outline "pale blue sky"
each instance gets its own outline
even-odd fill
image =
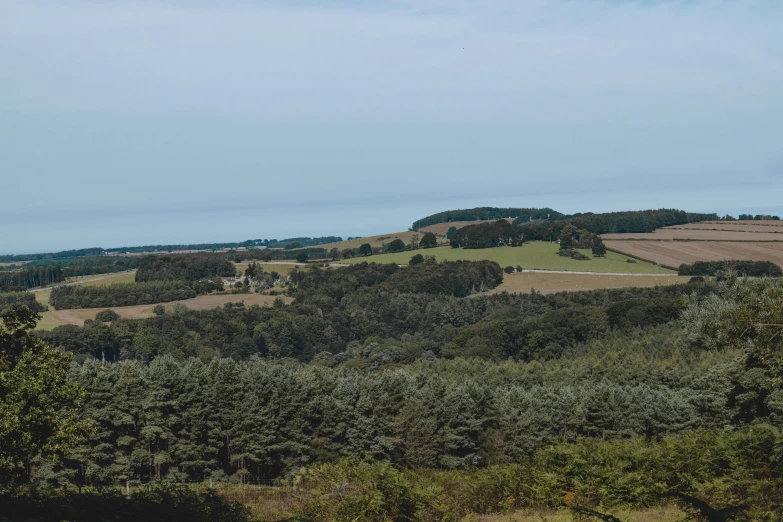
[[[671,207],[716,212],[783,212],[783,3],[774,1],[647,1],[571,0],[276,2],[256,1],[0,0],[0,253],[136,244],[222,241],[307,235],[363,235],[406,229],[414,219],[442,210],[486,205],[552,207],[565,212]]]

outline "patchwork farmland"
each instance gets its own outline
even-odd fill
[[[602,234],[606,247],[611,250],[668,267],[675,268],[684,263],[692,263],[698,261],[747,260],[756,261],[769,261],[783,266],[783,221],[747,221],[725,222],[720,221],[695,223],[662,228],[650,233],[624,234]]]

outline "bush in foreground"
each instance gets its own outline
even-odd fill
[[[104,522],[109,520],[119,522],[170,522],[174,521],[191,522],[245,522],[251,520],[249,509],[241,504],[229,501],[209,490],[199,493],[184,487],[159,486],[147,488],[133,493],[128,497],[117,491],[87,492],[83,493],[34,491],[27,493],[8,493],[0,497],[0,518],[3,522],[52,521]]]

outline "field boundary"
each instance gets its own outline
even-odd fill
[[[623,255],[627,257],[654,264],[661,267],[676,271],[679,271],[679,268],[675,268],[664,264],[660,264],[654,261],[647,259],[645,259],[639,256],[622,252],[610,247],[606,246],[606,249],[615,253]]]

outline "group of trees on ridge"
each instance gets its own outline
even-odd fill
[[[517,220],[515,222],[522,226],[526,238],[532,240],[545,240],[558,237],[564,228],[569,225],[581,230],[585,230],[594,234],[621,233],[648,233],[662,227],[717,219],[717,214],[696,214],[674,209],[661,209],[657,210],[618,212],[599,214],[587,214],[576,217],[570,217],[555,221],[541,221],[526,224]]]
[[[415,221],[412,228],[416,230],[423,227],[435,224],[454,221],[495,220],[512,217],[515,224],[524,225],[529,229],[537,228],[541,231],[532,239],[545,239],[550,236],[556,237],[562,227],[568,224],[595,234],[614,233],[636,233],[651,232],[657,228],[680,224],[720,219],[716,213],[691,213],[674,209],[666,209],[600,213],[580,213],[569,215],[560,213],[548,208],[542,209],[525,209],[484,207],[474,209],[446,211]]]
[[[418,230],[424,227],[441,223],[460,221],[497,220],[505,218],[517,218],[522,221],[541,220],[545,220],[549,219],[554,220],[562,219],[566,216],[550,208],[533,209],[535,208],[510,208],[480,207],[471,209],[444,211],[415,221],[412,226],[412,230]]]

